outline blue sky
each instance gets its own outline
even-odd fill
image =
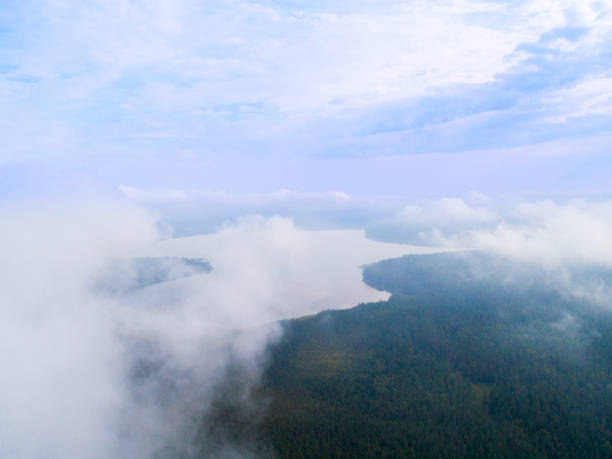
[[[612,134],[612,3],[608,1],[522,1],[374,2],[230,1],[160,0],[142,1],[0,0],[0,127],[3,139],[0,155],[0,192],[9,196],[28,188],[101,186],[115,190],[122,186],[158,200],[222,192],[241,196],[286,190],[311,196],[332,191],[354,196],[399,196],[416,199],[465,194],[473,190],[490,195],[525,194],[549,195],[609,193],[612,162],[609,157]]]

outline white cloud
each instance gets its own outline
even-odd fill
[[[568,21],[564,12],[570,5],[537,2],[511,7],[483,2],[457,0],[436,4],[417,2],[372,6],[347,12],[294,10],[261,6],[253,2],[222,2],[204,6],[199,2],[184,0],[173,2],[121,2],[117,5],[106,2],[44,1],[28,25],[39,28],[35,39],[28,41],[28,52],[16,57],[19,72],[52,83],[57,96],[76,101],[94,97],[100,91],[127,78],[135,78],[137,87],[120,100],[127,112],[146,107],[167,110],[197,110],[218,105],[254,102],[269,104],[292,116],[307,113],[324,112],[427,94],[435,88],[462,83],[482,83],[491,81],[514,65],[522,54],[513,55],[519,44],[536,40],[546,30],[564,25]],[[22,7],[30,16],[32,4]],[[493,26],[485,18],[495,18]]]
[[[612,266],[612,202],[606,199],[592,200],[575,199],[557,202],[550,200],[516,203],[507,211],[494,211],[481,207],[471,207],[459,199],[446,199],[430,202],[428,207],[412,206],[401,214],[409,221],[417,222],[414,228],[423,230],[419,233],[423,240],[442,246],[461,248],[473,248],[498,254],[509,258],[551,266],[563,266],[577,264],[595,264]],[[499,203],[491,200],[489,208]]]
[[[484,207],[471,207],[462,198],[442,198],[438,199],[426,201],[421,205],[409,205],[399,212],[398,217],[403,220],[408,224],[420,227],[424,226],[443,227],[463,227],[490,223],[495,221],[499,218],[494,213]]]
[[[603,73],[598,75],[590,76],[580,81],[571,87],[562,89],[549,96],[547,100],[555,114],[548,119],[553,123],[564,123],[569,119],[599,115],[603,116],[612,115],[612,74],[607,73]]]
[[[556,203],[552,201],[518,204],[508,219],[492,230],[487,231],[477,230],[470,233],[468,239],[474,247],[499,253],[512,258],[547,264],[586,263],[597,263],[612,266],[612,201],[593,202],[574,200],[565,203]]]
[[[379,230],[388,225],[387,232],[400,240],[413,240],[441,247],[472,248],[498,254],[512,259],[557,267],[579,264],[612,266],[612,202],[607,198],[593,198],[587,199],[554,200],[504,202],[498,199],[479,199],[470,204],[460,198],[447,198],[424,201],[418,204],[405,207],[392,221],[384,222]]]
[[[452,197],[424,200],[418,203],[406,206],[396,213],[392,218],[375,224],[373,228],[374,232],[382,231],[399,240],[407,240],[418,243],[436,246],[459,246],[455,243],[450,244],[446,238],[459,232],[475,228],[486,228],[494,226],[501,219],[496,213],[485,206],[488,202],[488,198],[480,193],[473,191],[466,196],[467,201],[458,197]]]
[[[545,65],[550,56],[534,54],[528,45],[546,48],[552,53],[564,49],[572,59],[602,60],[612,30],[611,9],[607,3],[572,1],[499,2],[455,0],[440,2],[359,2],[346,6],[315,4],[299,8],[273,2],[273,7],[250,1],[222,1],[203,3],[196,0],[89,2],[48,0],[42,2],[24,1],[10,10],[4,25],[10,32],[2,54],[7,65],[0,74],[0,98],[8,115],[1,120],[8,147],[0,153],[4,159],[22,157],[61,158],[71,163],[86,155],[108,158],[111,164],[125,164],[129,158],[149,158],[152,151],[173,161],[174,152],[191,148],[197,157],[217,153],[335,151],[357,155],[363,146],[374,152],[411,152],[414,141],[390,149],[376,138],[362,138],[361,127],[347,127],[345,121],[356,114],[393,105],[415,106],[414,118],[418,119],[430,109],[419,105],[425,97],[447,94],[449,98],[478,85],[503,81],[505,76],[522,71],[542,72],[541,81],[547,81]],[[564,113],[542,112],[542,88],[519,87],[521,109],[540,117],[565,117]],[[444,116],[460,120],[471,115],[472,107],[463,104]],[[363,127],[368,133],[389,122],[375,114]],[[585,30],[579,38],[556,36],[565,28]],[[595,64],[570,72],[569,79],[592,72]],[[321,133],[330,119],[342,127]],[[505,102],[514,92],[495,95]],[[596,110],[602,110],[605,101],[594,102]]]

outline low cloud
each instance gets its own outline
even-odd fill
[[[253,192],[245,193],[196,189],[182,190],[171,189],[163,190],[146,189],[124,186],[118,186],[119,192],[129,200],[147,207],[155,211],[167,222],[173,226],[176,236],[183,236],[214,232],[219,225],[228,220],[235,220],[241,216],[254,214],[269,216],[280,215],[295,219],[300,225],[312,228],[333,227],[363,227],[366,220],[382,212],[385,206],[375,206],[362,199],[356,199],[343,191],[332,190],[326,191],[302,191],[283,189],[270,192]]]
[[[207,257],[214,268],[210,275],[200,280],[194,288],[202,289],[202,294],[193,294],[192,298],[206,297],[210,311],[207,315],[208,323],[230,323],[240,328],[256,322],[264,322],[313,313],[328,308],[350,307],[359,302],[386,298],[386,294],[373,290],[362,283],[360,266],[379,260],[416,252],[432,252],[437,250],[366,240],[363,230],[310,231],[298,228],[290,218],[252,216],[239,218],[235,223],[222,226],[215,234],[167,240],[155,247],[152,254],[158,256],[186,256]]]
[[[455,238],[455,242],[464,241],[474,247],[502,254],[509,257],[548,264],[564,264],[571,263],[612,265],[612,201],[591,202],[583,200],[573,200],[561,203],[546,201],[517,204],[505,220],[490,230],[476,229]]]
[[[245,396],[262,369],[267,344],[280,335],[276,320],[336,307],[349,307],[361,301],[384,299],[388,294],[363,285],[359,265],[419,250],[411,247],[367,241],[361,231],[308,231],[297,228],[289,218],[249,217],[223,227],[214,235],[169,240],[151,213],[127,202],[89,199],[1,209],[0,245],[3,255],[0,266],[3,300],[0,306],[0,370],[4,376],[0,384],[0,455],[4,457],[69,457],[87,458],[173,456],[191,457],[207,445],[199,425],[218,383],[222,380],[231,359],[245,362]],[[162,256],[164,270],[173,270],[168,281],[133,289],[140,278],[130,260]],[[209,274],[198,274],[177,265],[180,257],[207,258],[214,268]],[[242,445],[215,445],[222,448],[242,454]]]
[[[476,228],[491,227],[500,221],[500,216],[493,210],[485,206],[489,203],[489,199],[486,195],[473,191],[464,197],[449,197],[425,200],[405,206],[393,216],[370,226],[368,233],[371,237],[383,240],[395,240],[402,242],[435,246],[457,246],[457,244],[449,243],[446,238],[459,232]]]
[[[4,457],[116,457],[119,451],[116,428],[125,399],[122,389],[123,365],[121,344],[116,338],[118,304],[91,292],[92,282],[108,261],[114,258],[128,257],[137,249],[153,242],[156,237],[156,227],[153,219],[145,212],[130,206],[105,203],[64,202],[57,204],[41,205],[25,210],[2,208],[0,280],[2,300],[0,307],[0,370],[3,376],[0,387],[3,408],[0,413],[0,455]]]
[[[546,200],[508,203],[486,197],[477,193],[471,193],[465,198],[446,198],[424,201],[404,208],[396,214],[394,218],[384,223],[391,227],[398,239],[409,240],[419,243],[443,247],[478,249],[498,254],[512,259],[549,265],[578,264],[591,264],[612,265],[612,200],[605,198],[558,200]]]
[[[422,205],[411,205],[407,206],[399,212],[398,218],[416,227],[428,227],[433,226],[437,228],[459,228],[470,227],[477,225],[488,224],[497,221],[499,217],[493,211],[481,206],[470,206],[462,198],[441,198],[434,200],[427,201]],[[481,195],[478,199],[484,199]]]
[[[474,249],[496,255],[522,264],[544,269],[550,279],[563,293],[608,305],[611,292],[605,280],[612,265],[612,202],[609,198],[591,199],[577,199],[560,201],[546,200],[530,202],[519,202],[508,206],[494,200],[479,200],[471,205],[458,197],[424,202],[417,206],[412,206],[400,212],[385,234],[383,228],[374,228],[373,233],[402,241],[407,241],[449,248]]]

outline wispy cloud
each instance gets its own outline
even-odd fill
[[[612,27],[611,8],[606,2],[490,2],[456,0],[434,4],[416,1],[382,4],[367,2],[329,5],[294,2],[220,2],[205,4],[189,0],[170,2],[47,2],[11,2],[0,19],[3,31],[1,86],[4,108],[0,122],[7,134],[2,159],[34,158],[68,164],[106,161],[116,172],[135,161],[153,157],[162,167],[172,167],[181,151],[191,152],[179,160],[201,170],[204,159],[218,155],[301,155],[324,154],[329,156],[403,154],[501,148],[608,132],[607,94],[606,57],[610,51]],[[597,124],[587,121],[599,116]]]
[[[571,118],[582,118],[596,116],[606,117],[612,114],[612,75],[607,73],[590,76],[577,82],[571,86],[557,91],[551,95],[548,101],[554,108],[556,114],[549,119],[554,123],[565,123]]]

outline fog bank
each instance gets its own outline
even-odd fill
[[[80,458],[193,456],[198,442],[206,441],[197,428],[217,383],[224,378],[229,360],[246,362],[244,398],[262,370],[267,344],[281,333],[275,320],[386,298],[388,294],[369,288],[362,282],[360,265],[409,253],[434,251],[429,249],[367,241],[361,231],[308,231],[297,228],[290,219],[250,217],[223,227],[214,235],[169,240],[152,214],[126,202],[89,199],[31,205],[20,209],[1,208],[4,225],[0,229],[0,286],[3,292],[0,315],[0,370],[4,376],[0,385],[0,455],[4,457],[43,457]],[[133,288],[142,279],[130,259],[152,256],[206,258],[213,266],[211,274],[193,272],[174,258],[164,258],[169,281]],[[224,445],[237,454],[244,454],[239,445]]]

